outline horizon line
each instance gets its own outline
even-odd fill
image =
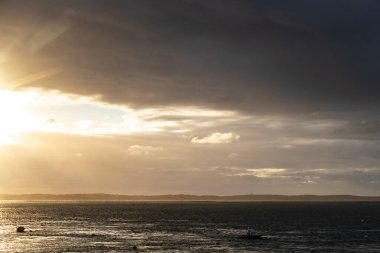
[[[183,194],[171,194],[149,195],[134,195],[120,194],[98,193],[81,193],[61,194],[39,193],[32,193],[28,194],[0,194],[0,200],[51,200],[55,201],[68,200],[108,201],[106,200],[113,201],[144,200],[161,201],[169,200],[180,201],[380,201],[380,196],[365,196],[345,194],[320,195],[314,194],[289,195],[273,194],[250,194],[228,195],[205,195]]]

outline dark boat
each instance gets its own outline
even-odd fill
[[[238,238],[245,239],[261,239],[262,235],[263,234],[256,233],[258,232],[253,229],[248,229],[246,234],[238,236],[240,237]]]
[[[240,235],[239,238],[242,239],[261,239],[262,235],[260,234],[256,234],[258,235]]]
[[[19,233],[24,233],[25,232],[25,228],[23,226],[19,226],[18,228],[17,226],[16,232]]]

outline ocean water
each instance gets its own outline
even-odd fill
[[[368,202],[301,203],[297,202],[179,202],[8,202],[0,202],[0,252],[161,252],[380,252],[380,203]],[[248,226],[264,233],[262,240],[251,240],[239,239],[238,235],[243,234]],[[26,228],[26,233],[16,233],[16,228],[19,224]],[[132,249],[137,245],[137,250]]]

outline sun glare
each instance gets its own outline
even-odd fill
[[[62,93],[58,91],[46,91],[38,89],[20,90],[13,90],[8,87],[0,86],[0,145],[4,145],[17,144],[21,143],[21,133],[50,132],[68,134],[87,135],[95,135],[99,136],[110,135],[131,134],[161,132],[165,131],[169,132],[182,133],[187,132],[198,125],[209,126],[223,120],[227,120],[233,116],[235,112],[227,111],[222,111],[208,110],[204,108],[182,107],[175,108],[167,107],[140,109],[140,110],[122,106],[110,104],[100,101],[95,97],[78,96],[71,94]]]
[[[0,92],[0,145],[9,144],[14,144],[18,143],[17,138],[17,133],[28,130],[33,128],[35,124],[35,121],[32,115],[26,111],[27,106],[29,102],[33,100],[34,93],[30,92],[17,92],[3,89]]]

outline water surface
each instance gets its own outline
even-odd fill
[[[0,252],[133,252],[133,245],[137,246],[139,252],[312,252],[380,252],[380,203],[371,202],[213,202],[14,202],[0,202]],[[246,240],[237,238],[250,226],[264,233],[264,238],[260,240]],[[18,225],[26,226],[26,233],[15,233]]]

